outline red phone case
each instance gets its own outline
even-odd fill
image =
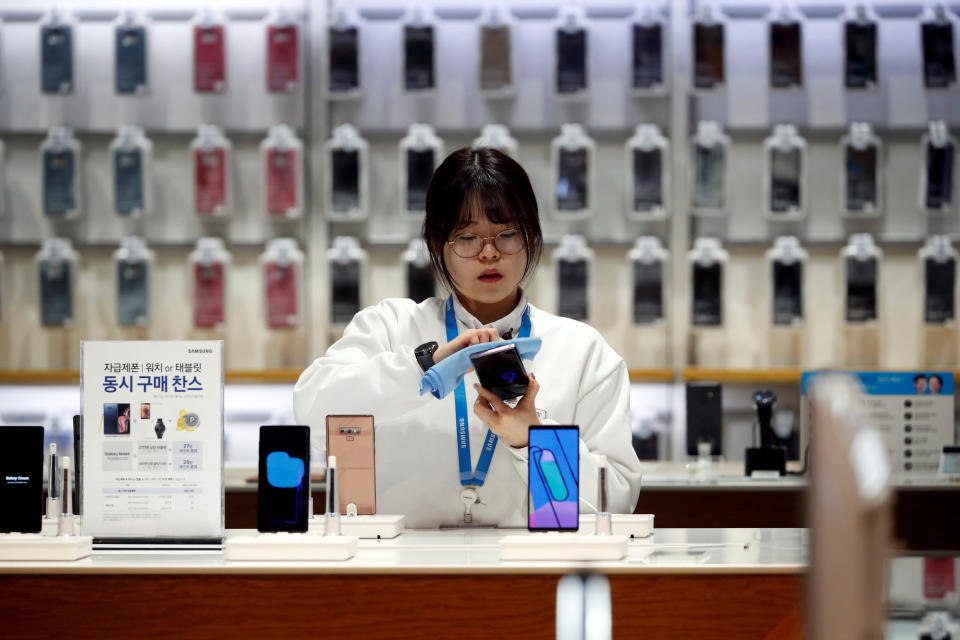
[[[219,148],[208,150],[196,149],[194,155],[195,203],[196,211],[201,215],[215,215],[220,208],[226,207],[226,155],[224,149]]]
[[[267,89],[271,92],[291,92],[296,91],[299,79],[298,56],[298,28],[294,24],[285,26],[269,26],[267,36]]]
[[[267,321],[270,329],[286,329],[296,327],[299,323],[297,272],[295,265],[281,266],[274,262],[267,262],[264,267],[264,273],[266,288]]]
[[[224,296],[224,264],[216,263],[208,266],[201,264],[194,264],[194,326],[198,328],[211,328],[223,323],[225,303]]]
[[[296,173],[297,157],[296,151],[290,150],[268,149],[266,156],[266,170],[267,210],[269,215],[285,217],[289,209],[296,207],[297,203]]]
[[[222,26],[217,25],[208,27],[194,26],[194,84],[196,92],[222,92],[225,88],[225,61],[224,32]]]

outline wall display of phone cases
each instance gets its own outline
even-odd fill
[[[492,7],[487,22],[480,25],[479,85],[482,95],[488,98],[511,96],[514,92],[513,71],[512,36],[511,26],[502,20],[501,11],[496,7]]]
[[[665,40],[664,36],[665,30],[663,22],[648,16],[645,20],[632,26],[632,63],[631,67],[632,85],[633,92],[640,95],[665,93],[666,88],[666,75],[664,65]]]
[[[151,170],[152,162],[152,142],[144,136],[143,128],[133,125],[122,125],[109,146],[109,156],[112,160],[114,193],[114,209],[117,215],[124,217],[137,217],[147,214],[152,208]]]
[[[279,6],[276,20],[272,23],[268,24],[266,37],[267,47],[266,74],[266,87],[268,92],[281,93],[293,93],[297,91],[300,85],[299,54],[299,26],[290,19],[285,8]]]
[[[207,329],[216,328],[225,323],[227,272],[232,256],[226,249],[222,238],[199,238],[196,247],[188,259],[192,276],[193,327]]]
[[[205,10],[199,22],[193,26],[194,62],[194,90],[198,93],[223,93],[226,89],[225,29],[223,24],[215,23],[212,14]]]
[[[432,126],[425,124],[412,124],[408,129],[407,135],[399,142],[401,176],[400,174],[400,192],[403,198],[405,214],[409,216],[421,216],[425,211],[426,195],[430,180],[436,167],[444,156],[443,143],[436,135]]]
[[[692,194],[692,210],[695,215],[725,215],[727,207],[727,150],[730,144],[730,138],[723,133],[717,122],[699,122],[696,134],[693,139]]]
[[[657,237],[645,236],[637,239],[634,246],[628,253],[628,261],[631,267],[633,287],[632,322],[637,325],[659,324],[665,317],[665,278],[669,255]]]
[[[190,148],[193,162],[194,190],[194,206],[196,214],[201,217],[213,216],[217,217],[226,216],[232,212],[232,144],[223,134],[222,130],[214,125],[201,125],[198,129],[198,135],[191,142]]]
[[[798,239],[792,236],[783,236],[776,239],[773,247],[766,252],[765,258],[769,266],[770,279],[771,321],[773,326],[797,327],[803,323],[805,317],[803,287],[805,267],[809,254],[800,247]]]
[[[422,238],[413,238],[402,255],[402,260],[405,266],[406,278],[406,296],[418,303],[436,295],[436,283],[429,252],[425,242]]]
[[[951,246],[949,237],[940,235],[929,237],[924,247],[917,252],[922,274],[922,284],[924,292],[924,323],[930,325],[940,325],[953,323],[956,317],[956,306],[955,295],[958,252]]]
[[[708,5],[703,5],[701,14],[693,24],[692,38],[693,56],[693,75],[692,82],[694,90],[714,90],[722,88],[725,83],[725,69],[724,24],[714,19],[712,8]]]
[[[556,64],[556,92],[559,97],[581,97],[585,95],[588,89],[587,58],[587,34],[586,29],[579,25],[576,14],[572,11],[568,11],[564,18],[564,24],[556,29],[555,36]]]
[[[769,23],[768,30],[769,72],[769,84],[771,88],[781,90],[802,88],[804,83],[803,77],[802,30],[800,22],[794,20],[784,4],[783,13]]]
[[[39,281],[40,315],[41,324],[45,327],[63,327],[72,324],[74,317],[74,302],[75,280],[78,258],[69,239],[58,238],[44,240],[41,250],[36,254],[35,259]]]
[[[329,47],[328,51],[329,67],[327,93],[329,98],[350,98],[359,97],[361,90],[359,36],[358,27],[347,22],[345,12],[340,10],[336,22],[328,28],[328,37]]]
[[[43,208],[45,216],[56,219],[72,219],[77,217],[81,210],[81,145],[74,137],[69,127],[57,126],[50,129],[47,137],[41,145],[40,149],[43,192]]]
[[[596,145],[579,124],[563,124],[560,133],[551,143],[552,182],[554,186],[553,211],[555,218],[559,220],[581,219],[591,217],[595,190],[595,167]]]
[[[475,149],[480,148],[488,148],[497,150],[515,159],[518,152],[518,144],[516,139],[512,137],[507,126],[498,124],[486,124],[483,128],[480,136],[474,139],[471,146]]]
[[[360,248],[359,242],[355,237],[334,237],[332,246],[327,253],[331,276],[331,321],[338,324],[350,322],[355,314],[360,310],[362,297],[361,290],[362,275],[368,259],[367,252]]]
[[[304,256],[297,246],[296,240],[289,238],[278,238],[270,241],[265,251],[259,258],[263,276],[266,322],[269,329],[291,329],[301,326],[303,321],[302,312],[303,288],[302,279]]]
[[[557,315],[587,322],[589,316],[589,299],[591,266],[595,258],[595,253],[587,245],[586,239],[581,235],[570,234],[562,236],[559,244],[552,256],[557,268]]]
[[[40,31],[41,88],[44,93],[65,94],[72,92],[74,84],[73,41],[74,26],[67,17],[57,9],[53,9],[46,21],[42,23]]]
[[[868,123],[857,122],[851,123],[849,131],[840,141],[844,156],[844,173],[842,177],[843,214],[850,217],[863,218],[877,217],[882,213],[883,175],[879,168],[883,166],[882,144]]]
[[[797,132],[793,125],[777,125],[772,135],[764,141],[765,163],[765,175],[764,188],[767,218],[775,220],[798,219],[805,215],[806,153],[806,142]]]
[[[303,159],[303,145],[288,125],[280,124],[270,128],[267,138],[260,143],[261,160],[263,168],[263,189],[265,210],[270,218],[293,219],[301,217],[303,210],[304,194]]]
[[[947,89],[954,85],[957,79],[956,68],[956,59],[954,39],[954,27],[946,13],[946,9],[942,4],[934,9],[933,19],[921,23],[921,31],[924,85],[926,89]]]
[[[434,89],[436,85],[435,72],[435,26],[425,23],[419,16],[420,9],[418,7],[415,11],[414,21],[404,26],[404,88],[408,91],[426,91]]]
[[[148,88],[147,41],[148,36],[146,27],[135,20],[135,16],[133,10],[127,10],[114,28],[115,56],[115,89],[118,94],[139,95],[145,94]]]
[[[844,22],[844,46],[845,50],[844,65],[844,85],[847,89],[860,90],[868,90],[876,88],[878,81],[878,25],[865,6],[859,5],[855,10],[855,17]]]
[[[954,195],[957,170],[956,156],[957,140],[949,135],[946,124],[942,121],[930,123],[928,131],[922,138],[923,156],[924,160],[920,183],[920,208],[930,214],[946,214],[953,212],[955,201]]]
[[[691,322],[694,327],[717,327],[723,324],[724,315],[723,294],[725,266],[729,259],[729,255],[721,246],[719,240],[712,238],[697,238],[693,249],[688,253],[688,261],[691,266],[691,290],[692,294],[691,315]]]
[[[628,218],[639,220],[661,219],[667,216],[668,209],[669,187],[669,168],[670,162],[669,143],[656,125],[645,124],[636,126],[634,135],[626,143],[626,165],[628,169],[626,179],[626,191],[629,203],[627,209]]]
[[[343,124],[334,129],[331,139],[326,142],[324,146],[328,170],[324,172],[325,188],[325,202],[324,211],[326,219],[334,221],[364,220],[369,214],[369,144],[351,124]]]
[[[155,255],[147,247],[142,238],[136,237],[127,237],[122,240],[121,246],[114,254],[114,260],[116,279],[116,316],[118,326],[125,327],[147,326],[150,321],[150,278]]]
[[[875,322],[878,318],[878,286],[879,268],[882,252],[875,244],[870,234],[855,234],[851,237],[850,244],[841,251],[844,267],[845,299],[845,321],[850,324],[861,324]]]

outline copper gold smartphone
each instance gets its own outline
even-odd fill
[[[358,515],[372,515],[376,513],[375,447],[374,426],[374,419],[372,415],[327,415],[326,422],[327,456],[336,456],[339,478],[339,513],[347,514],[347,505],[352,503],[356,505]]]

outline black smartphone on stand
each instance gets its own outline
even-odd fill
[[[481,386],[491,391],[504,400],[509,400],[522,396],[526,393],[529,380],[517,348],[515,344],[510,343],[471,355],[470,359],[479,379]]]
[[[257,503],[257,527],[259,532],[307,532],[309,523],[310,475],[310,426],[260,426],[259,442],[258,496]]]
[[[44,439],[44,428],[40,426],[0,426],[0,532],[38,533],[42,530]]]

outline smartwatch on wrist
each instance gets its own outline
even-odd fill
[[[434,365],[433,354],[437,350],[439,345],[436,341],[430,341],[419,346],[414,349],[414,354],[419,365],[424,373]]]

